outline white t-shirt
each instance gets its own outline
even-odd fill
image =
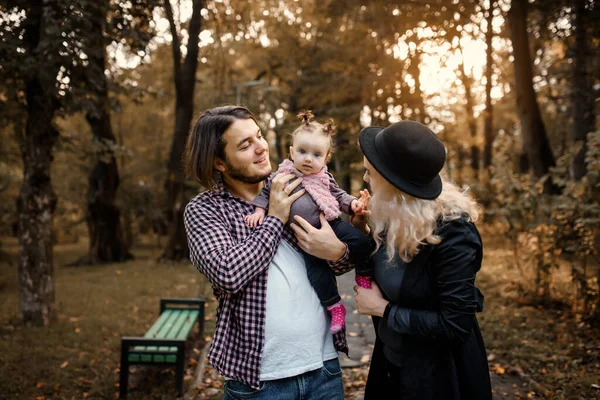
[[[323,362],[338,357],[329,328],[330,318],[320,302],[308,279],[303,255],[282,239],[277,251],[269,267],[268,274],[266,309],[265,342],[261,365],[260,380],[273,380],[297,375],[323,367]]]

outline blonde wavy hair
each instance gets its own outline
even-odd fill
[[[378,192],[373,194],[369,204],[369,209],[371,213],[369,224],[372,229],[377,251],[385,241],[388,261],[392,261],[396,254],[404,261],[408,263],[418,254],[422,246],[429,244],[439,244],[443,238],[435,234],[438,221],[446,222],[466,217],[473,222],[477,220],[481,212],[482,208],[466,191],[462,191],[453,183],[442,177],[443,188],[439,197],[433,200],[420,199],[403,192],[392,185],[372,167],[369,178],[376,181]]]

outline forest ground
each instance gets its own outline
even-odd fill
[[[206,345],[214,329],[215,303],[208,284],[190,263],[157,263],[164,243],[156,237],[141,237],[133,250],[136,259],[122,264],[75,266],[70,265],[87,253],[87,243],[83,240],[73,244],[59,244],[54,247],[57,323],[47,328],[23,327],[18,320],[18,268],[16,262],[18,244],[15,238],[0,238],[10,260],[0,262],[0,363],[0,399],[109,399],[118,397],[118,381],[120,337],[142,335],[156,318],[160,297],[202,297],[207,299],[205,332],[202,336],[194,335],[191,341],[194,346],[186,372],[185,382],[187,398],[202,399],[219,399],[223,381],[204,359]],[[600,399],[600,332],[590,328],[584,318],[571,312],[570,307],[558,299],[549,305],[537,304],[519,288],[528,282],[515,264],[511,247],[503,238],[484,232],[484,264],[477,277],[478,285],[485,295],[485,309],[478,317],[486,343],[496,398]],[[132,367],[129,399],[174,399],[174,373],[172,369]],[[361,399],[369,362],[355,368],[343,368],[347,399]],[[564,272],[559,270],[552,284],[566,295],[572,290],[566,263]]]

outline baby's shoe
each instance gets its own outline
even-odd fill
[[[371,281],[369,277],[356,275],[355,278],[355,280],[358,285],[359,286],[364,288],[371,289]]]
[[[328,307],[327,306],[327,310],[331,313],[332,320],[331,318],[330,332],[335,334],[342,330],[345,324],[345,320],[346,312],[345,306],[340,302]]]

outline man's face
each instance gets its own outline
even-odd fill
[[[225,159],[216,168],[222,172],[224,176],[229,177],[234,180],[245,183],[254,184],[261,182],[269,176],[271,172],[271,168],[268,151],[268,145],[258,125],[251,119],[237,119],[222,136],[226,144],[224,149]]]

